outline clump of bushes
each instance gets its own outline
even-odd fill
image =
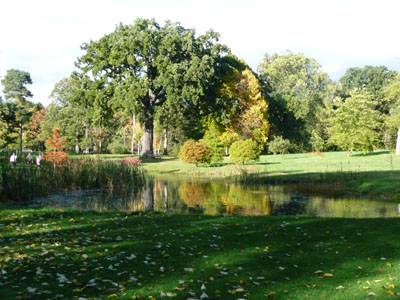
[[[233,162],[238,163],[245,164],[243,163],[247,162],[258,159],[260,155],[260,149],[258,143],[251,139],[246,139],[248,140],[240,140],[233,143],[230,149],[230,157]]]
[[[281,136],[276,136],[275,138],[268,143],[268,146],[269,152],[273,153],[275,156],[278,152],[279,153],[282,155],[288,152],[292,146],[289,140],[285,139]]]
[[[188,163],[192,163],[196,164],[197,167],[199,163],[205,163],[209,164],[211,161],[212,156],[212,152],[210,148],[206,146],[203,142],[197,142],[192,140],[188,140],[182,147],[179,153],[179,158],[183,161]]]
[[[127,158],[123,158],[122,161],[123,164],[128,165],[136,166],[140,165],[142,161],[139,158],[135,157],[131,157]]]

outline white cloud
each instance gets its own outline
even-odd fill
[[[323,71],[329,73],[337,73],[341,71],[342,71],[341,65],[334,61],[331,61],[326,64],[322,66]]]

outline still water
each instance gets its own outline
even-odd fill
[[[385,217],[398,217],[400,213],[400,204],[393,201],[377,199],[370,199],[346,195],[341,191],[331,186],[319,186],[310,190],[310,186],[274,185],[251,186],[224,182],[208,181],[196,181],[181,179],[160,179],[156,178],[147,183],[140,191],[105,191],[95,190],[75,191],[55,194],[35,200],[35,204],[56,208],[72,208],[101,211],[118,210],[131,212],[142,211],[152,211],[182,213],[196,213],[212,215],[224,214],[239,215],[285,215],[356,218]]]

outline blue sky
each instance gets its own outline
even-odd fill
[[[229,0],[191,0],[187,1],[181,0],[66,0],[18,0],[2,2],[0,13],[0,76],[4,76],[8,69],[14,68],[30,72],[33,82],[30,88],[34,95],[33,100],[46,105],[50,103],[48,98],[56,82],[73,72],[75,59],[82,54],[80,47],[83,43],[99,39],[105,34],[112,32],[119,23],[132,24],[137,17],[146,18],[155,18],[161,25],[166,19],[180,23],[187,28],[194,28],[200,34],[212,28],[221,34],[221,41],[230,47],[235,55],[244,59],[255,71],[265,53],[283,53],[287,50],[315,58],[332,79],[337,80],[349,67],[371,65],[384,65],[398,72],[400,64],[400,39],[398,38],[400,1],[396,0],[344,0],[249,0],[245,1]]]

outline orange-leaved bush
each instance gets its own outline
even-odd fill
[[[209,164],[211,161],[212,156],[212,152],[210,148],[206,146],[203,142],[197,142],[192,140],[188,140],[181,148],[179,154],[179,158],[183,161],[189,163],[195,163],[197,167],[199,163],[205,163]]]
[[[59,129],[57,128],[53,128],[53,134],[52,139],[50,139],[46,140],[47,143],[50,150],[47,150],[46,153],[43,158],[47,161],[53,164],[55,168],[56,164],[60,164],[65,163],[68,158],[68,154],[64,151],[63,151],[66,141],[60,138],[59,137]]]

